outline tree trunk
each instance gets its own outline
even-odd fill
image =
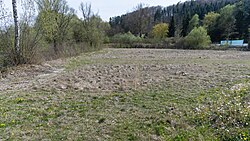
[[[248,39],[248,45],[247,49],[250,50],[250,36]]]
[[[56,39],[54,39],[53,42],[53,43],[54,52],[57,56],[59,52],[58,45]]]
[[[248,49],[250,49],[250,26],[249,24],[248,33]]]
[[[19,38],[19,28],[18,19],[17,4],[16,0],[12,0],[13,12],[14,22],[15,28],[15,32],[14,36],[15,35],[14,45],[15,53],[14,51],[15,55],[15,60],[16,62],[14,63],[19,64],[20,62],[20,53]]]

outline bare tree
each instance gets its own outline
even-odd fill
[[[17,8],[17,4],[16,0],[12,0],[13,12],[14,21],[15,29],[15,34],[14,32],[15,38],[14,43],[15,55],[15,59],[16,57],[15,63],[18,64],[20,63],[20,53],[19,38],[19,28],[18,15]]]
[[[0,58],[0,61],[4,61],[8,57],[10,49],[12,48],[12,44],[10,38],[11,40],[11,33],[10,35],[9,25],[10,25],[12,20],[11,17],[12,16],[11,13],[7,12],[8,11],[4,8],[6,7],[3,2],[3,1],[0,0],[0,18],[1,16],[0,21],[0,57],[4,57],[2,58],[4,59]],[[4,62],[0,62],[1,63],[3,63]],[[1,67],[1,64],[0,65]]]
[[[92,7],[91,4],[87,4],[86,2],[86,4],[82,2],[80,5],[80,10],[82,13],[84,23],[90,22],[91,17],[94,15],[92,11]]]
[[[136,23],[136,27],[138,31],[140,37],[142,37],[143,34],[147,24],[148,20],[146,17],[147,17],[147,8],[145,8],[146,5],[142,3],[139,3],[135,8],[135,18],[134,16]]]
[[[85,35],[84,37],[86,42],[89,42],[90,46],[92,46],[91,35],[93,34],[92,29],[93,26],[90,24],[92,24],[91,21],[92,17],[94,17],[94,13],[92,12],[92,8],[91,4],[85,3],[82,2],[80,5],[80,10],[82,14],[83,18],[81,22],[82,23],[82,27],[84,31],[82,31],[86,34]]]
[[[84,35],[80,37],[82,38],[81,40],[87,43],[91,47],[97,47],[103,42],[104,34],[104,29],[103,27],[104,23],[98,14],[99,13],[95,13],[92,11],[92,7],[91,4],[85,3],[82,2],[80,6],[80,10],[82,14],[83,19],[81,21],[81,27],[83,34]]]
[[[38,55],[37,50],[38,52],[38,45],[41,40],[42,35],[40,27],[36,28],[34,26],[35,17],[36,13],[35,2],[32,0],[21,0],[21,3],[22,11],[19,12],[23,14],[20,15],[19,29],[20,47],[20,54],[22,57],[21,63],[37,63],[33,61],[39,61],[37,55]]]

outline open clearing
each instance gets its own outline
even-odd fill
[[[231,140],[250,140],[250,80],[250,52],[228,51],[199,51],[177,50],[131,49],[105,49],[100,51],[65,60],[56,60],[40,65],[23,66],[13,69],[7,74],[2,74],[3,78],[0,81],[0,140],[93,140]]]

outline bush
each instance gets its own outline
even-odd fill
[[[176,37],[171,40],[173,40],[172,45],[173,47],[171,48],[178,49],[184,49],[185,47],[184,46],[185,42],[183,37],[178,38],[180,37]]]
[[[210,36],[207,34],[207,30],[203,27],[196,27],[185,37],[184,42],[184,48],[187,49],[206,49],[210,46],[209,45],[211,42]]]
[[[134,43],[138,43],[142,42],[142,38],[140,37],[138,37],[134,35],[130,32],[123,34],[118,34],[114,35],[111,39],[111,42],[115,43],[119,43],[121,48],[122,45],[125,45],[131,47]]]

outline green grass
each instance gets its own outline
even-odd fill
[[[65,65],[66,70],[71,71],[80,67],[91,64],[97,63],[98,61],[97,59],[93,59],[89,57],[92,55],[94,55],[103,54],[107,52],[104,50],[97,50],[99,51],[95,51],[81,54],[81,56],[73,57],[69,59]]]
[[[250,140],[249,127],[250,120],[249,99],[250,88],[246,87],[238,91],[231,91],[225,88],[215,88],[205,91],[201,90],[199,92],[188,89],[182,89],[182,91],[178,91],[174,88],[162,89],[154,89],[150,91],[136,91],[128,93],[111,93],[104,95],[70,91],[65,92],[47,91],[42,90],[35,92],[17,92],[5,94],[1,94],[0,103],[0,132],[2,140],[38,140],[42,139],[63,140],[96,140],[100,139],[107,140],[148,140],[152,139],[173,140]],[[225,106],[229,101],[231,104]],[[220,106],[223,110],[218,109]],[[232,119],[228,120],[229,116]]]

